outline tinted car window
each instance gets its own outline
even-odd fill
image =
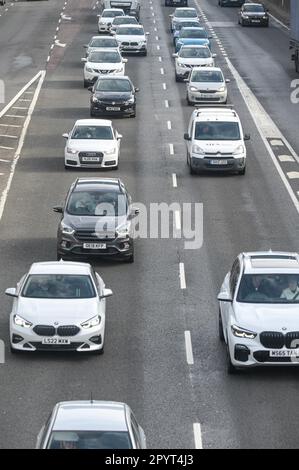
[[[180,38],[207,38],[207,33],[205,30],[197,28],[195,29],[186,28],[182,28],[181,32],[180,33]]]
[[[87,275],[73,275],[38,274],[34,275],[30,275],[26,282],[21,295],[28,298],[48,298],[57,299],[90,298],[95,297],[95,293],[93,285],[89,276]]]
[[[54,431],[51,435],[48,446],[49,449],[132,449],[132,444],[128,432],[118,431]]]
[[[240,140],[240,131],[239,126],[237,122],[197,122],[195,129],[195,139],[198,140]]]
[[[142,36],[144,35],[144,31],[142,28],[126,27],[120,27],[122,28],[117,28],[116,33],[118,35],[135,35]]]
[[[106,52],[108,51],[100,51],[98,52],[94,52],[89,55],[88,60],[90,62],[101,63],[99,62],[116,63],[121,62],[121,58],[120,54],[116,51],[112,51]]]
[[[132,86],[129,80],[119,79],[98,79],[98,80],[95,87],[96,91],[105,92],[105,91],[112,92],[131,92],[132,90]]]
[[[136,24],[138,23],[136,19],[137,18],[125,18],[119,17],[121,18],[115,18],[113,21],[113,25],[128,24]]]
[[[182,48],[179,54],[180,57],[185,58],[207,58],[211,57],[211,53],[209,48]]]
[[[259,12],[263,13],[265,10],[263,6],[261,5],[247,5],[243,7],[243,10],[247,12]]]
[[[120,16],[122,14],[121,11],[115,11],[111,10],[109,11],[103,12],[102,17],[105,18],[105,17],[112,18],[118,16]]]
[[[224,77],[220,71],[210,71],[200,70],[196,70],[192,73],[190,81],[195,82],[210,82],[219,83],[224,81]]]
[[[99,48],[104,47],[118,47],[118,43],[116,39],[114,38],[96,38],[98,39],[93,39],[90,44],[90,47],[95,47]]]
[[[179,18],[186,17],[190,18],[197,17],[197,15],[196,11],[190,10],[185,10],[183,11],[179,11],[175,12],[175,17]]]
[[[76,191],[72,193],[69,199],[67,207],[67,212],[72,215],[85,216],[122,216],[126,215],[127,209],[127,204],[126,197],[122,194],[115,191],[99,190],[97,191]]]
[[[110,126],[77,126],[74,130],[72,134],[71,139],[80,140],[86,139],[113,140],[113,135],[112,130]]]
[[[287,303],[291,304],[294,303],[299,303],[299,274],[243,274],[238,291],[237,300],[239,302],[252,303],[267,303],[276,304]]]

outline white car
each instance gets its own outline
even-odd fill
[[[181,21],[185,21],[189,19],[192,20],[199,20],[199,16],[195,8],[189,7],[181,7],[175,9],[174,13],[169,15],[171,19],[171,29],[172,33],[175,29],[175,24],[181,22]]]
[[[115,49],[119,50],[119,45],[116,39],[112,36],[93,36],[89,42],[89,43],[83,46],[86,50],[86,58],[92,52],[93,52],[104,49],[105,48],[111,49]]]
[[[116,30],[117,27],[121,25],[137,25],[139,24],[135,16],[130,16],[124,15],[126,16],[119,16],[114,18],[111,25],[110,32],[111,33]]]
[[[124,16],[124,12],[123,9],[113,8],[109,9],[104,9],[101,14],[97,15],[99,19],[98,22],[98,29],[99,33],[105,33],[110,32],[110,28],[113,20],[116,16]]]
[[[219,331],[220,339],[226,342],[228,372],[233,373],[239,368],[246,368],[254,366],[267,366],[282,365],[299,366],[299,253],[269,252],[261,252],[241,253],[234,262],[230,271],[226,275],[218,296],[219,306]]]
[[[99,76],[104,75],[112,75],[123,76],[125,73],[125,64],[128,60],[123,58],[118,50],[105,48],[101,50],[96,51],[89,54],[88,58],[82,58],[81,61],[85,63],[84,68],[84,86],[85,88],[93,84],[97,80]]]
[[[116,28],[115,32],[111,32],[116,35],[114,37],[117,39],[121,52],[130,53],[138,53],[145,56],[147,55],[147,38],[148,32],[145,33],[142,25],[121,25]]]
[[[95,351],[101,354],[104,350],[105,322],[106,298],[112,295],[112,291],[106,288],[103,280],[94,270],[90,264],[82,263],[59,261],[35,263],[31,266],[28,273],[23,276],[15,288],[6,289],[6,294],[14,298],[12,310],[10,317],[10,337],[11,349],[13,353],[25,351],[78,351],[82,352]]]
[[[225,79],[221,69],[217,67],[194,67],[187,81],[187,104],[189,105],[197,103],[203,104],[204,103],[210,103],[212,104],[217,103],[226,104],[227,100],[227,85],[225,85],[231,81],[229,79]]]
[[[214,67],[214,59],[216,56],[216,54],[212,54],[210,49],[208,46],[190,45],[182,46],[179,52],[172,55],[175,57],[175,75],[176,81],[180,81],[188,78],[190,73],[194,67],[199,67],[197,66],[206,67]]]
[[[251,139],[248,133],[244,135],[240,119],[232,106],[212,107],[206,108],[203,106],[193,111],[189,123],[188,132],[184,134],[187,150],[187,162],[191,174],[207,171],[235,172],[244,176],[246,168],[246,147],[243,141]]]
[[[65,147],[65,168],[106,168],[117,169],[118,165],[120,149],[120,143],[123,136],[114,129],[111,120],[97,119],[85,119],[81,120],[77,120],[71,132],[63,134],[63,138],[67,139]]]

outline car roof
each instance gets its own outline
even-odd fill
[[[131,27],[133,28],[144,29],[143,25],[138,24],[134,24],[132,25],[119,25],[118,27],[119,29]]]
[[[219,121],[223,122],[224,120],[227,122],[239,122],[239,118],[236,112],[233,108],[233,106],[228,106],[222,105],[221,107],[216,105],[212,105],[208,106],[204,104],[203,106],[199,106],[194,110],[192,114],[191,119],[193,119],[197,122],[204,121]]]
[[[102,13],[105,12],[110,11],[108,12],[113,11],[123,11],[123,9],[121,8],[107,8],[103,9]]]
[[[128,407],[126,404],[118,402],[100,401],[71,401],[69,402],[61,402],[56,405],[57,408],[56,415],[52,430],[55,431],[100,431],[128,431],[126,418],[126,414]]]
[[[196,9],[192,7],[178,7],[175,9],[175,13],[176,11],[189,10],[196,11]]]
[[[76,275],[82,274],[87,275],[85,274],[90,274],[90,264],[86,263],[78,262],[64,261],[59,261],[45,262],[41,262],[33,263],[30,268],[29,273],[30,274],[78,274]]]
[[[111,120],[99,119],[79,119],[81,120],[77,120],[75,123],[76,126],[80,125],[95,126],[112,126],[112,122]]]
[[[219,67],[209,66],[205,67],[195,66],[197,67],[193,67],[192,70],[199,71],[215,71],[219,71],[223,73],[221,68]],[[209,46],[203,45],[200,47],[207,47]],[[189,45],[188,47],[190,47]]]
[[[78,178],[75,183],[75,186],[73,190],[77,189],[78,191],[89,190],[97,190],[101,187],[107,189],[107,191],[115,191],[123,193],[124,191],[124,186],[120,179],[115,178],[111,178],[97,177],[91,178],[85,177],[87,178]]]
[[[246,274],[269,273],[282,273],[282,271],[286,273],[295,274],[293,273],[299,274],[299,257],[298,253],[286,252],[275,252],[269,251],[267,252],[253,252],[243,253],[244,265],[244,271]]]
[[[202,26],[185,26],[181,28],[183,29],[181,30],[196,30],[201,29],[199,30],[204,30],[206,29]]]

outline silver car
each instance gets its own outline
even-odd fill
[[[227,101],[227,85],[225,85],[231,81],[229,79],[225,79],[221,69],[217,67],[194,67],[190,75],[189,79],[186,79],[187,83],[187,104],[189,105],[199,103],[218,103],[225,104]]]
[[[75,401],[61,402],[56,404],[46,423],[39,432],[36,444],[36,448],[41,449],[142,449],[146,448],[146,440],[144,432],[142,428],[138,423],[130,407],[124,403],[108,401],[91,401]]]

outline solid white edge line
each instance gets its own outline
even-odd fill
[[[37,74],[38,75],[34,78],[39,77],[39,82],[36,88],[33,98],[32,102],[30,105],[26,119],[21,133],[20,138],[11,166],[10,173],[6,186],[1,195],[0,202],[0,222],[2,218],[5,206],[9,191],[11,186],[17,163],[20,157],[21,152],[23,147],[27,131],[31,120],[32,114],[35,108],[42,85],[46,75],[46,72],[42,70]],[[32,83],[32,81],[28,83]]]
[[[189,365],[193,365],[194,363],[193,353],[192,348],[191,334],[190,331],[186,331],[184,332],[185,340],[186,356],[187,364]]]
[[[18,101],[20,97],[40,76],[40,72],[38,72],[15,96],[0,112],[0,118],[2,118],[5,113]]]
[[[182,263],[179,263],[179,269],[180,285],[181,289],[186,289],[186,283],[185,272],[184,263],[180,262]]]
[[[193,429],[194,437],[195,449],[203,449],[202,438],[201,426],[200,423],[193,423]]]
[[[172,178],[173,188],[177,188],[177,176],[174,172],[172,175]]]

